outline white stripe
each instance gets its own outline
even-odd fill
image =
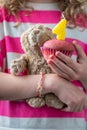
[[[14,22],[7,23],[9,22],[4,21],[4,30],[5,36],[20,37],[23,32],[33,25],[35,25],[35,23],[21,23],[21,25],[17,28],[12,27],[14,26]],[[79,31],[79,29],[81,30],[81,28],[78,29],[78,28],[74,28],[76,29],[67,29],[66,32],[67,36],[65,37],[72,38],[85,42],[86,44],[87,42],[87,29],[83,30],[85,31]],[[43,24],[46,26],[50,27],[51,29],[55,27],[54,26],[57,24]]]
[[[0,127],[0,130],[41,130],[41,129],[38,129],[34,128],[36,129],[30,128],[26,129],[20,128],[22,129],[18,128],[14,129],[16,128],[10,128]],[[44,129],[42,128],[42,130],[58,130],[60,129]],[[78,130],[82,130],[80,129],[75,129]],[[72,130],[74,129],[69,129]],[[67,130],[66,128],[65,130]]]
[[[72,55],[71,59],[72,58],[75,62],[77,60],[77,56],[76,55]]]
[[[4,30],[5,36],[19,37],[20,37],[21,34],[30,27],[36,24],[37,23],[21,23],[19,27],[18,28],[14,28],[14,24],[16,24],[14,22],[10,22],[10,23],[5,21],[3,22],[4,24]],[[57,24],[43,24],[48,27],[52,28]],[[38,22],[38,24],[39,24],[39,23]]]
[[[40,11],[46,10],[44,11],[49,10],[58,10],[58,3],[42,3],[44,4],[39,3],[27,2],[26,3],[26,4],[29,8],[29,6],[34,8],[36,10],[42,10]]]
[[[0,23],[0,40],[2,40],[4,36],[4,32],[3,23]]]
[[[87,43],[87,29],[86,29],[83,31],[80,30],[83,28],[78,27],[77,28],[71,29],[67,28],[66,30],[66,34],[67,36],[65,37],[73,38],[84,42]]]
[[[22,54],[11,52],[13,53],[7,53],[7,68],[10,69],[11,62],[15,59],[20,58]]]
[[[22,130],[39,130],[43,129],[44,130],[49,130],[47,129],[52,130],[87,130],[86,128],[87,128],[86,124],[85,119],[81,118],[14,118],[4,117],[0,117],[0,127],[5,128],[3,127],[8,128],[7,130],[10,128],[12,129],[10,130],[14,130],[15,127],[16,129],[17,130],[19,127]],[[1,128],[0,130],[2,130]]]

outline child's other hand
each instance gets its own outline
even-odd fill
[[[65,85],[63,86],[61,86],[61,89],[59,86],[59,91],[56,91],[55,94],[57,93],[59,98],[60,98],[60,100],[64,102],[66,104],[68,104],[66,105],[68,106],[61,110],[72,112],[79,112],[87,108],[87,101],[86,96],[82,89],[81,89],[70,83],[71,82],[66,83],[67,82],[66,80]]]
[[[81,46],[79,45],[75,42],[73,42],[73,44],[77,53],[77,62],[76,62],[69,57],[59,52],[56,53],[56,57],[52,57],[52,55],[50,59],[49,57],[48,63],[52,70],[57,74],[66,79],[71,81],[75,80],[79,80],[84,86],[87,90],[87,70],[86,72],[87,66],[87,57]]]
[[[46,89],[47,93],[52,92],[57,96],[58,96],[61,101],[66,104],[66,107],[62,110],[66,111],[73,112],[78,112],[83,110],[87,108],[87,101],[85,93],[79,88],[75,86],[75,85],[68,81],[63,78],[62,78],[55,74],[51,74],[53,75],[46,76],[45,79],[44,83],[46,87],[45,86],[45,91]],[[48,90],[50,91],[47,91]]]

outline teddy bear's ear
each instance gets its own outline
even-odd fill
[[[22,48],[26,53],[29,49],[29,45],[28,36],[28,30],[24,32],[21,36],[20,40]]]
[[[39,41],[40,28],[39,30],[38,27],[39,26],[41,25],[35,25],[30,27],[29,26],[29,30],[28,28],[24,33],[22,33],[20,40],[22,47],[25,52],[32,48],[33,47],[37,46]]]

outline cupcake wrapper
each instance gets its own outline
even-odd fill
[[[56,52],[59,51],[67,56],[71,57],[73,53],[73,51],[64,50],[60,50],[52,49],[44,47],[41,47],[41,51],[45,59],[48,59],[50,55],[55,55]]]

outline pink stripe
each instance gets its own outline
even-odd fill
[[[27,22],[42,23],[56,23],[60,20],[61,14],[61,12],[59,11],[54,11],[56,10],[52,11],[53,10],[46,11],[42,10],[44,11],[41,10],[37,11],[38,10],[34,10],[31,12],[28,10],[21,10],[19,13],[20,18],[19,19],[20,22]],[[9,22],[16,22],[16,18],[12,15],[8,16],[6,12],[6,10],[2,9],[3,20],[5,20]],[[78,25],[78,26],[82,27],[87,28],[87,21],[86,19],[85,25],[81,25],[82,19],[84,19],[85,16],[81,16],[80,19],[78,14],[76,21]],[[2,21],[2,16],[1,19],[0,21]]]
[[[80,86],[81,88],[82,84],[78,81],[73,81],[71,82],[77,86]]]
[[[1,53],[3,57],[6,57],[6,48],[5,43],[5,39],[1,39],[3,40],[0,40],[0,49],[1,49],[0,53]]]
[[[2,13],[2,8],[0,8],[0,22],[3,22]]]
[[[17,38],[15,38],[8,36],[5,37],[6,51],[9,52],[14,52],[19,53],[23,53],[22,46],[21,48],[20,38],[15,37]]]
[[[0,55],[0,66],[2,69],[3,65],[3,57],[1,53]]]
[[[76,20],[78,26],[87,28],[87,19],[87,14],[85,15],[78,14]],[[83,21],[83,26],[82,24],[82,20],[86,20],[86,21]],[[84,24],[85,24],[85,25],[84,26]]]
[[[37,11],[35,10],[30,13],[30,11],[28,10],[24,10],[26,11],[21,10],[19,13],[20,18],[19,21],[22,22],[28,22],[41,23],[42,20],[42,23],[57,23],[59,20],[61,15],[60,12],[56,11]],[[6,10],[3,9],[2,11],[3,15],[3,20],[5,20],[9,22],[13,22],[17,21],[15,17],[15,16],[12,15],[8,16],[7,17]],[[58,20],[57,18],[58,16]]]
[[[26,69],[25,71],[20,73],[19,76],[23,76],[29,74],[29,73]],[[6,67],[5,72],[10,74],[10,70],[11,69],[7,68]]]
[[[5,39],[4,39],[0,41],[0,67],[3,67],[3,60],[6,56],[6,50],[5,43]]]
[[[0,115],[5,116],[13,117],[17,117],[19,118],[24,117],[28,118],[28,117],[32,118],[37,117],[35,118],[44,117],[48,117],[48,118],[52,117],[56,117],[57,119],[57,117],[64,118],[62,117],[71,118],[76,117],[81,118],[85,118],[85,114],[84,111],[80,112],[76,113],[78,112],[73,113],[71,112],[66,112],[60,111],[56,109],[45,107],[40,108],[36,109],[35,107],[35,109],[28,106],[25,102],[19,101],[20,102],[12,101],[14,102],[10,101],[12,102],[6,101],[0,101]]]

